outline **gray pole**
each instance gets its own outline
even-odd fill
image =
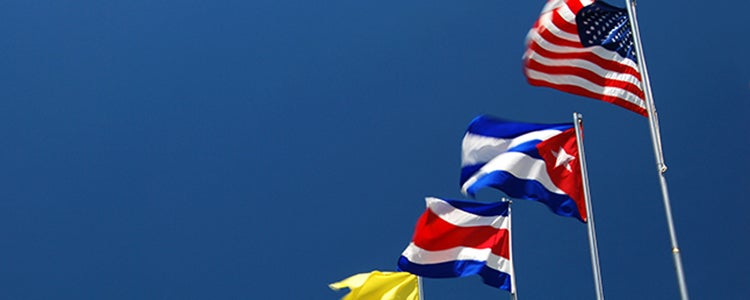
[[[604,298],[598,251],[596,238],[594,218],[594,213],[591,200],[585,155],[581,126],[582,126],[582,115],[578,113],[574,113],[573,116],[578,150],[578,154],[581,171],[585,205],[587,213],[587,224],[590,252],[593,272],[596,290],[596,300],[603,300]]]
[[[671,242],[672,251],[679,288],[682,300],[689,300],[681,259],[680,250],[678,244],[671,211],[671,208],[665,174],[667,167],[664,161],[658,118],[652,94],[650,82],[647,70],[636,16],[635,0],[627,0],[627,9],[634,40],[638,62],[637,63],[641,77],[641,85],[643,88],[649,119],[649,123],[660,183]]]
[[[502,202],[509,202],[508,209],[508,219],[509,223],[508,227],[509,243],[509,255],[511,275],[511,285],[510,300],[517,300],[516,279],[514,267],[513,251],[512,242],[513,241],[512,236],[512,215],[511,211],[512,201],[506,198],[502,198]]]
[[[424,300],[423,289],[423,281],[421,276],[417,276],[418,294],[419,294],[418,299],[420,300]]]

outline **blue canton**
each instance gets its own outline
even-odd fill
[[[637,62],[633,38],[626,9],[621,9],[600,1],[597,1],[589,5],[580,9],[576,16],[576,22],[581,43],[586,47],[598,45],[612,51],[616,52],[621,56]]]

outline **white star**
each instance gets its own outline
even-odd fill
[[[575,159],[575,157],[566,153],[564,149],[560,146],[559,151],[555,152],[556,151],[551,151],[552,155],[556,157],[556,161],[555,168],[560,167],[558,166],[564,165],[567,170],[572,172],[571,165],[570,167],[570,162]]]

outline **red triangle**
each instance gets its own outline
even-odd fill
[[[575,202],[581,217],[585,222],[587,219],[587,215],[584,198],[581,172],[578,149],[576,141],[575,129],[571,128],[536,145],[540,155],[544,160],[546,165],[546,169],[553,183],[567,194]]]

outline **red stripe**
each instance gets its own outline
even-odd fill
[[[532,25],[532,29],[536,29],[540,24],[539,19]]]
[[[572,20],[572,23],[562,17],[559,12],[559,8],[553,11],[551,18],[551,22],[558,28],[565,32],[578,36],[577,24],[575,24],[575,20]]]
[[[445,221],[428,209],[419,219],[417,222],[414,235],[412,240],[414,244],[423,249],[430,251],[436,251],[445,250],[457,247],[468,247],[478,249],[484,249],[491,248],[492,253],[505,258],[509,258],[509,249],[508,230],[494,228],[490,226],[482,226],[462,227],[454,225]]]
[[[568,0],[570,1],[566,1],[565,5],[567,5],[574,15],[577,14],[578,11],[583,8],[583,4],[578,0]]]
[[[529,46],[530,49],[542,56],[551,59],[579,59],[588,61],[606,70],[618,73],[629,74],[634,76],[640,80],[641,77],[638,71],[633,67],[613,61],[605,59],[579,46],[584,52],[574,52],[570,53],[554,52],[544,49],[537,42],[532,41]]]
[[[539,27],[541,28],[537,31],[540,37],[549,42],[556,45],[577,48],[583,48],[583,45],[578,41],[572,41],[558,37],[551,31],[543,27]]]
[[[639,85],[638,85],[625,81],[602,77],[594,72],[587,69],[571,65],[565,66],[549,66],[542,64],[535,60],[527,60],[526,64],[526,68],[548,74],[555,75],[573,75],[587,80],[599,86],[606,87],[613,87],[622,89],[635,95],[642,99],[644,98],[644,94]]]
[[[546,81],[529,78],[527,75],[527,81],[534,86],[545,86],[565,92],[600,100],[617,105],[626,109],[630,110],[643,116],[648,116],[646,109],[618,97],[596,93],[575,85],[566,85],[551,83]]]

